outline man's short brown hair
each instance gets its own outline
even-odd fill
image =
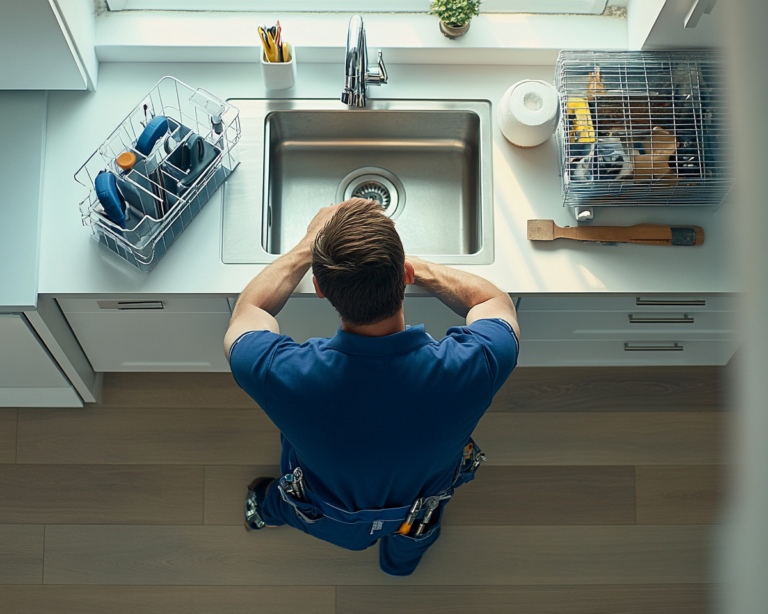
[[[374,324],[395,315],[402,308],[405,288],[405,254],[401,240],[395,228],[394,222],[383,214],[381,206],[374,200],[357,200],[341,207],[317,235],[312,250],[312,269],[320,290],[339,313],[343,321],[356,325],[367,325]]]

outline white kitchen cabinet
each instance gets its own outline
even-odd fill
[[[686,296],[567,295],[529,295],[521,298],[518,313],[522,336],[519,366],[623,366],[658,365],[721,365],[728,361],[737,348],[735,331],[736,299],[732,296],[716,295]],[[231,308],[236,298],[169,298],[131,299],[59,298],[61,308],[95,371],[225,371],[229,369],[221,346],[228,326]],[[282,333],[301,343],[312,337],[332,337],[341,323],[339,316],[327,300],[312,296],[291,297],[277,317]],[[427,332],[435,339],[441,339],[450,327],[463,325],[465,321],[433,296],[405,296],[405,318],[408,325],[424,324]]]
[[[209,372],[230,371],[223,349],[223,339],[229,324],[230,312],[226,298],[220,297],[190,298],[160,297],[148,299],[123,299],[59,298],[58,303],[95,371],[100,372],[124,371],[133,372],[165,371],[190,372]]]
[[[466,322],[465,318],[458,315],[436,298],[432,297],[407,297],[405,299],[405,320],[408,325],[424,324],[426,332],[431,335],[434,339],[438,340],[445,336],[449,327],[464,326]]]
[[[312,337],[333,337],[341,323],[339,315],[327,300],[314,296],[297,296],[289,299],[276,318],[279,324],[281,333],[289,336],[298,343],[302,343]]]
[[[327,300],[311,296],[299,296],[290,298],[277,317],[281,333],[290,336],[295,342],[302,343],[312,337],[333,337],[341,323],[339,315]],[[418,297],[406,296],[404,306],[406,324],[411,325],[425,324],[425,329],[434,339],[441,339],[449,327],[463,325],[466,320],[456,314],[434,297]]]
[[[0,315],[0,407],[78,407],[83,405],[82,401],[23,315],[8,313]]]
[[[0,53],[6,60],[0,73],[0,89],[17,90],[79,90],[92,89],[96,81],[97,62],[93,43],[95,19],[93,2],[86,0],[67,0],[61,3],[44,0],[4,1],[0,13]]]
[[[735,297],[718,295],[664,296],[537,295],[522,297],[518,314],[522,339],[519,365],[524,366],[623,366],[658,365],[724,365],[737,349],[736,333],[737,301]]]

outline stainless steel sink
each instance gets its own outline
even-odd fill
[[[232,100],[241,112],[240,168],[225,183],[222,258],[225,263],[269,263],[292,248],[304,235],[309,222],[319,208],[356,195],[378,199],[395,222],[407,253],[448,264],[485,264],[493,262],[493,242],[490,103],[483,101],[370,101],[365,109],[351,109],[334,100]]]

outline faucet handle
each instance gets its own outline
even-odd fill
[[[388,79],[388,74],[383,60],[382,51],[378,50],[377,62],[378,66],[372,69],[366,68],[365,84],[378,85],[386,84]]]

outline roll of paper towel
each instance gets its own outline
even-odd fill
[[[518,82],[510,87],[503,96],[498,107],[497,120],[502,133],[511,143],[520,147],[536,147],[550,138],[556,129],[559,117],[559,96],[554,86],[543,81],[535,80],[524,80]]]

